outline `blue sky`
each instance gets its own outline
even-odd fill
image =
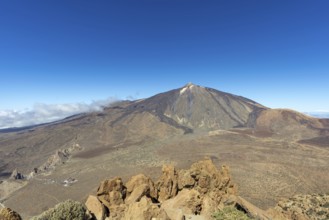
[[[329,111],[329,1],[325,0],[257,0],[102,0],[97,1],[85,0],[68,1],[56,0],[31,0],[27,1],[3,0],[0,5],[0,111],[33,109],[36,103],[51,105],[74,103],[91,103],[96,100],[105,100],[109,97],[119,99],[144,98],[161,92],[180,87],[189,82],[244,96],[272,108],[289,108],[301,111]]]

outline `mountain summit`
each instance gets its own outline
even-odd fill
[[[224,129],[222,130],[238,127],[244,127],[248,126],[248,122],[254,113],[267,108],[249,99],[231,94],[204,87],[190,83],[189,83],[184,86],[183,87],[153,96],[147,99],[135,102],[129,109],[133,112],[141,112],[146,111],[158,117],[163,121],[168,122],[191,129],[201,129],[205,130]]]
[[[104,175],[111,176],[131,175],[142,170],[151,174],[164,164],[175,163],[181,167],[188,167],[191,161],[196,161],[206,156],[219,161],[223,161],[231,166],[234,177],[239,185],[243,185],[245,190],[240,193],[263,207],[273,204],[275,198],[298,192],[313,192],[329,191],[327,172],[329,157],[323,150],[328,147],[329,127],[329,120],[313,118],[291,110],[283,109],[271,109],[247,98],[190,83],[182,87],[158,94],[146,99],[113,103],[102,111],[75,115],[59,121],[18,130],[0,132],[0,200],[5,200],[5,204],[28,216],[41,212],[44,206],[52,206],[57,201],[63,201],[68,198],[81,198],[85,196],[85,192],[96,186]],[[27,180],[25,188],[22,181],[7,180],[16,168]],[[41,195],[48,195],[54,199],[47,201]],[[13,183],[9,192],[6,183]],[[296,181],[301,183],[296,192]],[[35,202],[32,209],[30,204],[31,200]],[[316,180],[316,185],[311,181]]]

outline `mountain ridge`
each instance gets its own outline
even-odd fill
[[[242,194],[256,205],[265,208],[275,204],[276,198],[280,196],[292,196],[296,191],[303,193],[315,192],[320,193],[324,190],[329,190],[327,183],[329,178],[325,173],[329,159],[327,136],[329,136],[329,120],[313,118],[291,110],[281,109],[271,109],[249,99],[213,89],[192,84],[188,84],[182,87],[158,94],[146,99],[118,102],[106,107],[102,111],[75,115],[62,120],[18,132],[0,133],[0,179],[6,181],[12,171],[16,169],[25,176],[31,176],[26,185],[6,198],[6,204],[13,208],[19,203],[21,207],[18,211],[26,215],[33,215],[41,212],[39,208],[26,207],[21,195],[28,195],[33,198],[36,204],[44,203],[44,199],[39,192],[45,192],[60,201],[68,198],[81,199],[85,196],[83,192],[90,191],[101,179],[104,175],[112,176],[125,174],[130,175],[147,170],[151,177],[164,164],[173,163],[182,168],[189,166],[192,161],[196,161],[205,156],[213,158],[215,162],[220,161],[232,167],[232,174],[239,185],[243,185]],[[66,189],[62,182],[67,179],[79,180]],[[54,201],[47,201],[47,207],[54,205]],[[2,197],[0,183],[0,202]],[[296,179],[301,185],[296,186]],[[274,195],[267,194],[272,190]],[[255,179],[259,185],[254,184]]]
[[[265,109],[267,108],[249,99],[209,88],[196,85],[189,83],[183,87],[158,94],[142,100],[138,100],[132,103],[128,107],[128,114],[135,112],[142,112],[146,111],[158,117],[163,121],[167,121],[178,126],[172,120],[176,121],[179,125],[192,129],[204,128],[207,129],[227,129],[235,127],[241,127],[246,126],[249,114],[256,109]],[[219,118],[222,120],[217,120]]]

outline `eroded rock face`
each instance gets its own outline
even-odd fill
[[[162,202],[177,195],[178,189],[178,175],[174,166],[172,165],[164,165],[162,169],[162,174],[158,181],[157,180],[156,185],[158,192],[158,199],[161,203]]]
[[[314,194],[310,195],[297,195],[291,198],[280,201],[275,208],[270,211],[274,215],[284,217],[288,219],[299,220],[322,220],[329,219],[329,194]]]
[[[95,220],[104,220],[107,215],[108,215],[106,210],[103,204],[99,201],[97,197],[95,196],[90,195],[87,200],[85,204],[87,209],[88,209],[91,214],[97,219]]]
[[[102,181],[97,191],[97,195],[102,195],[110,193],[108,192],[117,191],[123,191],[125,187],[124,188],[122,180],[120,177],[116,177],[111,180],[108,180]]]
[[[155,199],[158,198],[158,192],[153,181],[148,177],[143,174],[139,174],[139,175],[134,176],[126,183],[127,193],[127,198],[129,199],[130,196],[136,189],[141,187],[141,185],[146,185],[149,191],[148,190],[147,196]],[[136,192],[135,193],[136,195]]]
[[[143,174],[135,175],[124,185],[121,178],[117,177],[101,182],[97,192],[97,198],[109,211],[108,219],[114,220],[119,219],[150,219],[154,218],[159,219],[183,219],[187,216],[200,215],[210,218],[213,213],[223,206],[225,201],[232,195],[236,195],[236,188],[231,180],[228,168],[223,166],[219,171],[210,159],[206,159],[193,164],[189,170],[176,170],[173,165],[165,165],[162,169],[162,174],[155,183],[148,177]]]
[[[143,196],[147,196],[150,197],[150,186],[147,184],[141,184],[141,185],[136,187],[132,192],[129,197],[125,200],[125,204],[131,204],[135,202],[139,202],[140,200]]]
[[[38,168],[34,168],[34,173],[41,172],[48,172],[53,170],[58,166],[65,163],[65,162],[69,160],[72,155],[72,153],[78,152],[78,151],[82,150],[82,148],[79,144],[75,143],[73,143],[73,144],[67,147],[67,148],[56,150],[54,154],[50,156],[46,162]]]
[[[119,205],[115,205],[111,206],[110,210],[110,214],[109,215],[108,220],[120,220],[124,218],[125,213],[127,209],[127,205],[123,204]]]
[[[125,214],[123,218],[125,220],[150,220],[155,219],[168,220],[170,219],[165,211],[157,205],[153,203],[151,199],[144,196],[144,198],[143,196],[139,202],[137,202],[133,203],[128,206],[125,212]]]
[[[165,210],[171,219],[181,219],[181,212],[183,215],[190,214],[194,214],[196,215],[201,213],[202,205],[202,198],[200,194],[197,190],[193,189],[184,189],[178,193],[178,195],[173,198],[167,200],[163,202],[161,207]]]
[[[97,191],[97,196],[100,201],[109,209],[111,210],[111,206],[117,206],[123,204],[126,196],[126,188],[123,184],[122,180],[120,177],[116,177],[115,179],[102,181]]]

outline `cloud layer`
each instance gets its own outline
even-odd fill
[[[7,128],[16,127],[20,127],[38,124],[49,122],[57,120],[62,119],[69,116],[80,113],[85,112],[99,111],[103,109],[103,107],[108,105],[118,100],[112,98],[107,98],[109,99],[94,101],[90,104],[82,103],[78,103],[56,104],[47,104],[39,103],[34,105],[32,109],[22,111],[8,110],[0,110],[0,129]]]

